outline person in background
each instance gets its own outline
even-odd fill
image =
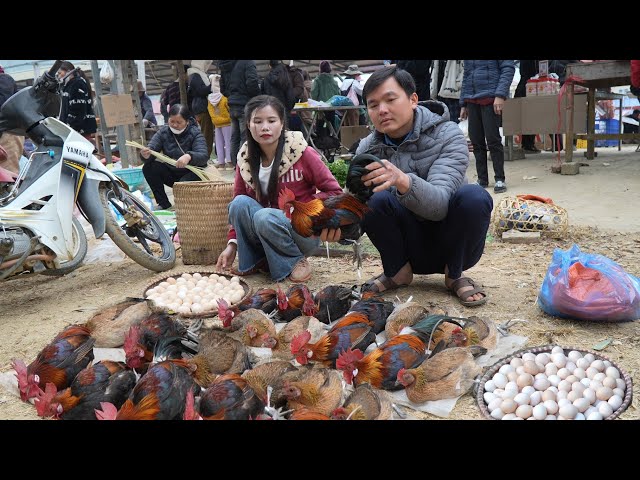
[[[340,89],[335,81],[335,77],[332,73],[330,61],[324,60],[319,63],[319,74],[313,81],[311,91],[311,98],[315,100],[325,102],[334,96],[341,94]],[[330,122],[336,127],[335,119],[336,115],[334,111],[325,111],[323,114],[326,121]]]
[[[381,159],[382,165],[375,161],[364,167],[370,171],[361,177],[365,185],[373,187],[373,195],[366,203],[371,209],[360,226],[380,253],[384,272],[362,285],[362,291],[382,292],[411,284],[414,274],[444,273],[445,286],[466,306],[477,306],[486,302],[487,294],[473,280],[463,275],[463,271],[475,265],[481,259],[494,202],[488,192],[476,184],[468,184],[465,174],[469,163],[468,147],[463,133],[455,123],[450,121],[446,105],[437,101],[418,102],[414,81],[410,73],[392,66],[375,71],[368,79],[364,89],[364,96],[375,131],[361,141],[356,154],[369,153]],[[323,232],[320,240],[335,241],[340,240],[340,230]]]
[[[362,72],[359,69],[358,64],[352,64],[342,73],[347,77],[342,82],[340,86],[341,95],[350,98],[354,105],[362,105],[364,104],[362,96],[364,84],[361,79]],[[359,113],[359,110],[351,110],[345,112],[346,117],[343,125],[365,125],[366,121],[363,113]]]
[[[526,97],[526,84],[528,80],[539,73],[539,60],[519,60],[519,65],[520,79],[514,94],[514,98]],[[535,147],[535,135],[527,135],[523,134],[521,137],[521,145],[523,150],[527,153],[540,153],[540,150]]]
[[[215,140],[217,160],[216,168],[232,168],[231,155],[231,121],[227,98],[220,93],[220,74],[214,74],[209,77],[211,84],[211,93],[208,98],[209,103],[208,107],[208,111],[215,129]]]
[[[160,100],[161,110],[164,120],[165,125],[168,121],[168,110],[174,105],[180,103],[180,93],[179,78],[170,83],[166,88],[162,94]],[[185,74],[189,66],[184,65]]]
[[[463,60],[433,60],[433,66],[432,77],[435,76],[432,81],[430,96],[446,104],[449,110],[450,120],[459,123],[460,109],[460,104],[459,100],[460,96],[464,65]]]
[[[273,96],[261,95],[250,99],[245,108],[247,139],[240,150],[235,176],[234,198],[229,207],[229,222],[232,227],[229,232],[227,246],[218,258],[216,266],[219,270],[231,268],[237,253],[238,257],[238,267],[232,274],[247,275],[268,270],[273,280],[277,282],[287,278],[294,283],[305,282],[310,279],[312,272],[306,257],[319,246],[318,237],[303,238],[294,231],[290,221],[278,207],[278,195],[285,187],[294,192],[297,201],[307,202],[317,198],[322,200],[342,193],[342,189],[315,149],[307,145],[302,132],[286,130],[286,111],[281,102]]]
[[[259,78],[257,72],[256,65],[254,60],[220,60],[219,67],[221,72],[220,87],[221,94],[228,98],[228,102],[230,114],[232,130],[231,141],[231,161],[235,168],[237,160],[237,155],[241,145],[246,141],[246,132],[244,114],[244,107],[250,99],[260,94]]]
[[[494,193],[501,193],[507,190],[504,168],[504,152],[500,130],[503,106],[509,95],[509,89],[515,73],[515,64],[513,60],[464,60],[464,72],[460,97],[461,111],[460,116],[461,120],[468,118],[468,127],[469,137],[473,146],[479,185],[486,188],[488,184],[487,151],[491,152],[495,180]]]
[[[632,94],[639,98],[640,98],[640,60],[631,60],[630,63],[631,77],[631,81],[630,90]]]
[[[630,123],[623,122],[623,133],[639,133],[639,125],[634,125]],[[632,113],[624,116],[640,123],[640,109],[634,109]],[[631,140],[626,143],[638,143],[638,140]]]
[[[208,96],[211,92],[210,82],[207,72],[212,62],[211,60],[191,60],[191,66],[187,71],[189,79],[188,93],[192,96],[190,102],[191,111],[196,118],[206,141],[208,154],[210,157],[212,152],[214,135],[212,122],[208,110]]]
[[[431,82],[430,69],[432,64],[432,60],[396,60],[395,63],[397,67],[409,72],[412,76],[416,84],[416,92],[418,95],[419,101],[425,101],[430,99],[430,80]]]
[[[295,99],[294,104],[298,102],[306,102],[310,95],[311,82],[310,81],[307,71],[294,66],[294,60],[284,60],[284,63],[288,71],[293,91],[293,95]],[[303,127],[302,123],[305,115],[310,112],[295,112],[289,111],[288,124],[289,130],[303,131]],[[306,123],[310,123],[308,120]]]
[[[144,162],[142,170],[145,178],[154,195],[156,202],[160,208],[165,210],[173,208],[164,190],[164,185],[172,187],[175,182],[192,181],[199,180],[198,176],[185,167],[189,165],[201,167],[206,167],[209,156],[207,151],[205,138],[197,125],[188,108],[180,104],[176,104],[170,109],[168,124],[161,127],[149,142],[146,148],[141,150],[140,155]],[[160,161],[156,160],[151,150],[167,155],[178,162],[175,167]]]
[[[72,63],[67,61],[63,61],[56,74],[58,81],[62,84],[61,107],[59,119],[68,125],[89,140],[93,141],[94,134],[97,130],[97,126],[96,119],[93,107],[93,94],[91,86],[84,73],[80,68],[76,69]]]
[[[284,104],[286,112],[291,112],[297,100],[295,96],[287,66],[283,64],[281,60],[269,60],[269,72],[262,82],[262,93],[266,95],[270,95],[279,99]]]
[[[147,127],[150,125],[157,125],[157,120],[153,111],[153,107],[152,102],[148,95],[146,95],[145,88],[141,80],[138,80],[137,83],[138,91],[139,95],[143,121],[143,126]]]
[[[0,134],[0,145],[6,154],[0,160],[0,166],[14,173],[18,174],[20,169],[19,163],[23,150],[25,137],[4,132]],[[0,107],[15,93],[19,90],[15,81],[11,75],[5,73],[4,69],[0,65]]]

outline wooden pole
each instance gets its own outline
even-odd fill
[[[187,87],[187,79],[186,74],[184,70],[184,65],[182,60],[177,60],[176,65],[179,82],[180,94],[180,104],[188,106]]]
[[[100,132],[104,154],[108,165],[112,165],[112,159],[110,143],[109,139],[106,137],[107,133],[107,129],[104,120],[104,116],[102,106],[102,89],[99,70],[97,60],[91,60],[92,74],[94,81],[94,89],[96,93],[96,108],[100,121]]]
[[[127,147],[126,143],[128,132],[124,125],[120,125],[116,127],[118,147],[123,168],[130,168],[130,163],[129,159],[132,158],[135,153],[131,147]],[[112,93],[115,87],[115,93],[119,94],[123,94],[126,92],[124,84],[124,70],[123,72],[124,61],[120,60],[117,60],[113,63],[115,64],[114,73],[114,80],[112,84]]]

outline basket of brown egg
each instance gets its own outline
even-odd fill
[[[162,312],[170,314],[176,314],[184,318],[203,318],[215,316],[218,310],[218,300],[224,299],[230,307],[241,302],[250,296],[252,292],[251,287],[238,277],[210,270],[200,270],[194,271],[188,271],[156,278],[145,290],[144,296],[150,309],[155,312]]]
[[[505,420],[613,420],[626,410],[632,399],[632,381],[630,376],[614,362],[597,352],[553,345],[548,345],[520,351],[496,363],[483,376],[479,385],[476,400],[483,415],[489,419]]]

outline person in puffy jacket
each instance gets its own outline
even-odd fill
[[[360,177],[365,185],[375,187],[367,204],[371,209],[360,226],[380,253],[384,272],[362,285],[362,291],[381,292],[410,284],[415,274],[444,273],[445,286],[467,307],[486,303],[487,295],[473,280],[463,275],[463,271],[475,265],[481,258],[494,202],[488,192],[476,184],[468,184],[466,177],[469,157],[466,140],[458,125],[450,120],[447,105],[438,101],[430,101],[419,104],[414,81],[410,73],[392,66],[374,72],[365,84],[363,94],[375,131],[361,141],[356,154],[370,153],[381,159],[381,163],[372,161],[365,167],[369,172]],[[321,235],[321,240],[338,241],[341,233],[337,230]]]
[[[209,157],[205,139],[187,107],[176,103],[169,111],[169,121],[155,133],[145,149],[141,150],[140,154],[144,162],[142,170],[145,178],[154,195],[156,202],[162,210],[172,208],[164,189],[164,185],[172,187],[175,182],[182,181],[195,181],[200,179],[185,166],[190,165],[205,168]],[[175,167],[160,161],[156,160],[151,150],[167,155],[178,162]]]

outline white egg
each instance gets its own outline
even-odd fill
[[[575,391],[569,391],[567,395],[567,400],[573,403],[576,400],[583,397],[582,396],[581,393],[579,393]]]
[[[595,375],[599,373],[597,369],[591,366],[589,366],[586,370],[586,372],[587,378],[592,379],[596,376]]]
[[[566,398],[561,398],[563,399],[559,399],[557,403],[559,407],[563,407],[563,406],[572,404],[573,403]]]
[[[520,375],[525,373],[524,366],[521,365],[521,366],[516,367],[516,372],[519,376]]]
[[[574,420],[586,420],[586,419],[583,413],[579,412],[578,412],[575,417]]]
[[[624,398],[625,394],[624,390],[619,388],[615,388],[613,389],[613,393],[614,397],[616,395],[622,398]]]
[[[553,353],[551,357],[552,362],[559,368],[561,369],[565,367],[567,363],[567,359],[564,354],[560,353]]]
[[[199,280],[203,277],[202,276],[199,272],[195,272],[192,276],[194,279]]]
[[[576,365],[577,367],[586,371],[586,369],[590,366],[590,362],[585,358],[581,358],[576,361]]]
[[[546,390],[551,384],[547,378],[539,378],[534,381],[533,387],[537,390],[542,392]]]
[[[496,388],[496,386],[493,380],[491,379],[489,380],[487,380],[484,385],[484,391],[487,392],[493,392]]]
[[[572,361],[568,361],[565,367],[572,375],[574,371],[577,367],[576,364]]]
[[[518,390],[515,390],[511,389],[509,390],[504,390],[501,395],[501,397],[504,399],[508,399],[506,398],[512,399],[519,393]]]
[[[565,404],[559,408],[559,415],[567,419],[574,419],[578,413],[578,409],[572,404]]]
[[[573,375],[579,380],[586,378],[586,373],[584,369],[578,367],[573,371]]]
[[[542,394],[540,391],[536,391],[530,395],[530,399],[529,404],[534,407],[540,403],[542,402]]]
[[[597,390],[603,386],[601,382],[595,380],[591,380],[589,387],[590,388],[597,392]]]
[[[566,380],[562,380],[558,385],[558,389],[561,391],[563,391],[570,392],[572,388],[572,384]]]
[[[523,373],[523,374],[519,376],[517,380],[517,384],[519,388],[524,388],[524,387],[529,385],[533,385],[534,379],[534,378],[531,374],[527,373]]]
[[[191,309],[189,306],[185,306],[183,305],[179,307],[177,311],[182,314],[189,314],[191,313]]]
[[[502,400],[501,398],[494,398],[492,401],[487,404],[487,407],[489,411],[492,411],[500,407]]]
[[[185,278],[180,277],[176,279],[176,284],[186,284],[186,282],[187,282]]]
[[[558,370],[557,375],[559,377],[563,380],[570,376],[571,374],[568,369],[567,369],[563,367]]]
[[[526,404],[521,404],[523,405],[518,406],[515,413],[519,418],[526,419],[532,416],[533,410],[533,409],[530,405]]]
[[[544,420],[547,415],[547,410],[544,404],[539,404],[533,407],[533,409],[532,414],[535,419],[540,420]]]
[[[604,373],[600,372],[601,373],[597,373],[593,378],[593,380],[597,381],[602,383],[606,377],[606,376]]]
[[[495,419],[499,420],[503,419],[504,415],[505,415],[500,408],[497,408],[493,410],[492,409],[490,415]]]
[[[591,363],[591,367],[595,368],[599,371],[597,372],[602,372],[605,370],[605,366],[603,361],[598,359],[599,360],[595,360]]]
[[[519,393],[514,397],[514,401],[519,405],[528,405],[530,400],[530,396],[524,393]]]
[[[505,385],[504,390],[506,391],[510,390],[514,390],[517,392],[521,391],[520,390],[516,382],[509,382]]]
[[[549,375],[547,379],[553,387],[557,387],[560,383],[563,380],[557,375]]]
[[[587,400],[590,404],[594,403],[596,399],[596,395],[595,391],[589,388],[586,388],[582,393],[583,398]]]
[[[493,376],[493,380],[496,387],[499,388],[504,388],[508,382],[508,381],[505,375],[498,372]],[[505,413],[509,413],[511,412],[507,412]]]
[[[557,420],[557,417],[554,415],[547,415],[544,420]]]
[[[554,401],[552,400],[548,400],[543,403],[543,404],[549,414],[555,415],[558,412],[559,408],[558,404]]]
[[[172,277],[170,277],[166,279],[166,282],[169,284],[176,284],[176,278]]]
[[[504,399],[502,403],[500,407],[500,408],[505,414],[514,413],[518,407],[517,403],[512,399]]]
[[[595,356],[593,354],[589,353],[586,353],[583,358],[590,362],[591,363],[595,360]]]
[[[613,395],[613,396],[609,398],[607,402],[611,406],[614,411],[616,410],[622,405],[623,401],[622,397],[621,397],[617,395]]]
[[[240,278],[236,276],[233,276],[230,281],[235,283],[239,283],[240,282]]]
[[[531,395],[536,391],[534,387],[532,386],[524,386],[526,387],[522,388],[521,392],[527,394],[527,395]]]
[[[198,314],[204,311],[204,307],[199,303],[193,303],[191,306],[191,311],[196,314]]]
[[[578,392],[577,393],[581,396],[583,396],[583,392],[587,389],[586,388],[582,383],[578,382],[574,382],[573,384],[572,382],[572,391]]]
[[[620,373],[618,369],[614,367],[611,366],[606,368],[605,372],[607,376],[612,378],[615,379],[619,379],[620,377]]]
[[[526,362],[525,360],[524,367],[525,373],[532,374],[530,375],[535,375],[540,372],[540,371],[537,364],[533,361],[531,361],[527,360]]]
[[[517,380],[518,374],[514,371],[507,373],[506,375],[509,382],[514,382]]]
[[[585,398],[577,398],[577,399],[573,401],[573,405],[580,411],[578,412],[585,412],[590,406],[590,402]]]
[[[548,377],[552,375],[556,375],[558,371],[558,367],[553,363],[547,363],[545,367],[545,373]]]
[[[604,378],[602,382],[603,384],[603,386],[608,387],[612,389],[616,388],[616,382],[614,378],[608,376]]]
[[[185,280],[193,278],[191,277],[193,276],[189,273],[183,273],[182,275],[181,273],[181,278],[184,278]]]
[[[562,399],[566,399],[568,395],[568,391],[560,390],[559,390],[556,395],[556,399],[558,402]]]
[[[510,361],[510,365],[514,367],[515,368],[523,366],[524,363],[522,359],[518,357],[515,358],[514,358]]]
[[[586,418],[588,420],[603,420],[603,418],[604,418],[600,412],[596,411],[595,412],[591,412]]]
[[[581,380],[580,379],[580,383],[584,385],[585,387],[589,388],[590,386],[591,380],[589,378],[585,378]]]
[[[535,362],[541,364],[545,366],[549,363],[550,359],[550,358],[549,354],[545,353],[541,353],[535,356]]]
[[[514,414],[516,413],[508,413],[510,414],[505,414],[502,418],[502,420],[519,420],[519,418]]]
[[[524,353],[521,358],[522,358],[523,362],[530,361],[536,362],[535,361],[535,354],[534,354],[530,352],[526,352],[528,353]]]
[[[188,294],[187,292],[188,291],[182,290],[178,292],[177,297],[183,300],[184,299],[186,298]]]
[[[549,389],[548,389],[542,393],[542,401],[544,402],[550,400],[556,401],[556,392],[553,391]]]
[[[582,358],[582,354],[579,351],[573,350],[567,354],[568,359],[575,363],[576,362],[580,359]]]
[[[623,389],[623,391],[626,387],[626,384],[624,380],[622,378],[618,378],[617,380],[616,378],[616,384],[617,388]]]
[[[603,361],[603,363],[606,371],[606,368],[608,368],[612,366],[612,363],[610,361],[606,360]]]
[[[598,412],[605,418],[612,414],[614,410],[610,404],[606,402],[603,402],[598,405]]]
[[[559,353],[564,355],[564,351],[562,347],[558,346],[556,346],[552,348],[551,353],[554,354]]]

